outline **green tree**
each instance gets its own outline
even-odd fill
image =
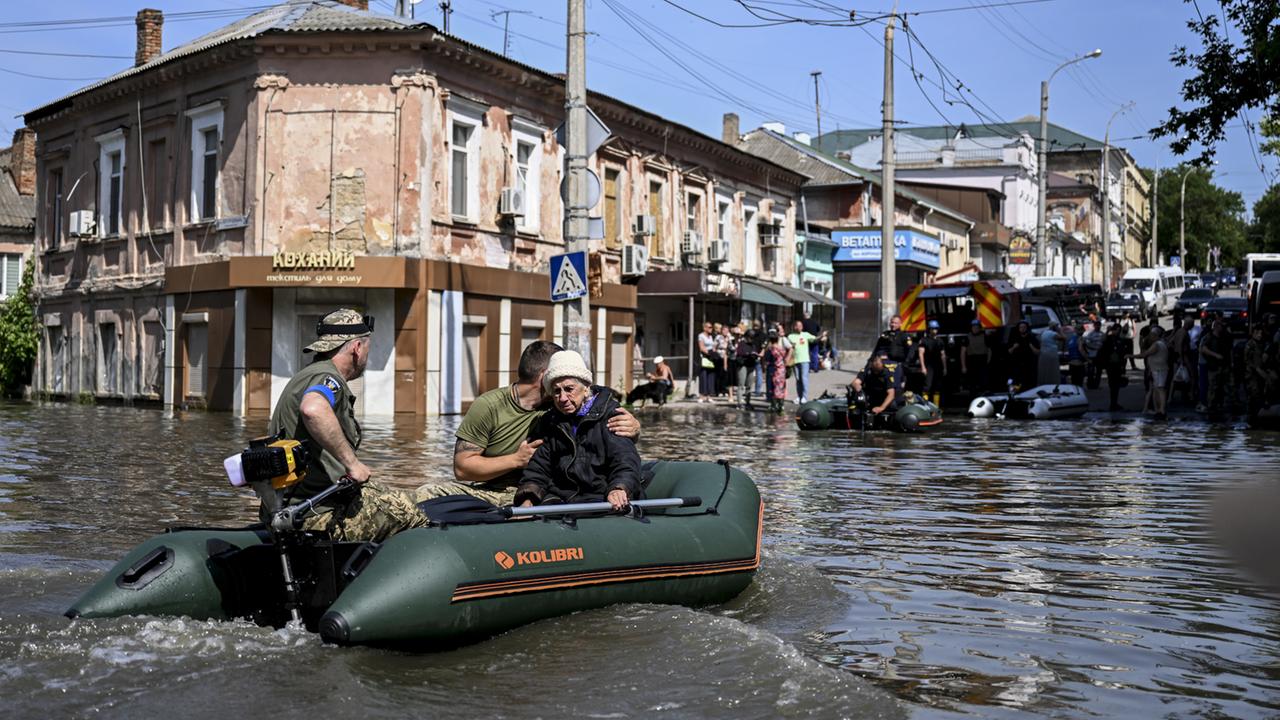
[[[1272,185],[1263,196],[1256,201],[1253,210],[1253,223],[1249,231],[1249,238],[1254,252],[1280,252],[1280,185]]]
[[[1187,258],[1183,266],[1189,269],[1204,269],[1206,265],[1206,251],[1209,246],[1221,247],[1220,264],[1225,267],[1235,265],[1248,249],[1246,227],[1244,219],[1245,204],[1240,193],[1227,190],[1215,184],[1210,170],[1186,164],[1174,168],[1162,169],[1160,175],[1158,206],[1158,220],[1159,252],[1167,257],[1179,254],[1179,240],[1182,179],[1186,173],[1186,188],[1185,209]],[[1152,172],[1144,169],[1147,179],[1152,179]]]
[[[1199,40],[1199,51],[1183,46],[1176,47],[1170,57],[1174,65],[1191,69],[1194,74],[1182,83],[1181,93],[1184,107],[1171,107],[1167,120],[1152,130],[1153,137],[1170,137],[1173,150],[1181,156],[1194,144],[1200,144],[1203,150],[1197,159],[1203,161],[1213,157],[1215,145],[1224,140],[1226,127],[1236,119],[1242,109],[1259,108],[1264,117],[1280,118],[1280,3],[1275,0],[1221,0],[1217,3],[1205,3],[1204,14],[1194,0],[1183,0],[1192,5],[1194,17],[1186,23]]]
[[[20,285],[17,292],[0,305],[0,395],[11,395],[19,391],[22,386],[30,383],[32,370],[38,347],[38,327],[32,290],[33,280],[33,264],[29,261],[25,264]]]

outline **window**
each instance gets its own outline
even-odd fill
[[[730,219],[731,204],[726,200],[722,199],[717,202],[717,239],[722,240],[727,240],[728,226]]]
[[[115,323],[99,323],[98,386],[98,393],[114,394],[118,392],[118,349],[119,343]]]
[[[621,228],[626,226],[621,222],[621,207],[619,195],[620,191],[620,172],[616,169],[606,167],[604,182],[604,218],[606,247],[616,249],[623,243],[620,236]]]
[[[146,395],[158,396],[162,393],[163,385],[164,350],[164,329],[160,322],[154,321],[145,321],[143,325],[144,332],[142,342],[142,372],[139,379],[141,392]]]
[[[461,400],[466,403],[472,401],[483,392],[481,375],[484,365],[482,354],[485,325],[477,323],[463,323],[463,358]]]
[[[23,266],[23,257],[19,254],[0,254],[0,298],[8,298],[16,293],[20,285]]]
[[[654,218],[655,226],[655,233],[649,239],[649,251],[651,256],[662,257],[663,253],[665,233],[665,227],[662,198],[663,188],[663,183],[652,179],[649,184],[649,214]]]
[[[746,276],[755,276],[757,272],[757,265],[759,254],[758,248],[759,242],[759,229],[756,221],[757,215],[756,210],[744,208],[744,225],[745,231],[743,271]]]
[[[540,190],[542,143],[543,129],[518,117],[512,117],[512,129],[514,144],[515,187],[519,189],[524,198],[524,215],[517,217],[517,226],[528,232],[537,233],[540,227],[540,215],[541,195]]]
[[[191,121],[191,184],[189,221],[194,222],[214,219],[220,216],[219,159],[223,126],[223,116],[220,102],[191,109],[186,113]]]
[[[122,218],[123,186],[126,144],[123,130],[116,130],[95,138],[99,145],[99,182],[98,217],[97,224],[99,237],[115,236],[121,234]]]
[[[686,212],[686,230],[696,232],[699,230],[698,219],[701,201],[701,196],[695,193],[687,193]]]
[[[47,179],[46,208],[47,212],[44,225],[48,241],[47,248],[57,248],[61,246],[63,233],[64,213],[64,201],[63,170],[59,168],[48,172]]]
[[[479,214],[479,141],[483,115],[487,108],[454,96],[449,101],[450,134],[449,163],[449,192],[451,213],[456,218],[475,223]]]

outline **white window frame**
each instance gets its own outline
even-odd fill
[[[97,136],[93,139],[99,146],[99,191],[97,221],[97,235],[100,239],[124,234],[125,227],[123,222],[126,191],[127,144],[123,128],[120,128]],[[111,156],[118,153],[120,157],[120,176],[118,213],[116,217],[117,233],[109,233],[108,215],[110,207]]]
[[[716,224],[717,222],[716,239],[730,241],[732,228],[731,223],[732,218],[733,202],[731,198],[727,196],[717,194],[715,197],[717,212]]]
[[[785,214],[775,212],[770,214],[771,227],[775,229],[774,234],[777,239],[777,245],[769,250],[774,253],[773,278],[780,278],[784,276],[783,260],[787,257],[787,248],[794,248],[794,242],[788,241],[786,235],[787,227]]]
[[[517,219],[517,228],[537,235],[540,229],[541,181],[541,160],[543,153],[543,139],[545,135],[545,129],[522,118],[513,117],[511,151],[513,187],[519,187],[518,176],[519,169],[518,152],[520,144],[530,145],[532,148],[527,168],[524,204],[524,215]]]
[[[9,253],[0,253],[0,299],[7,299],[15,294],[22,281],[22,277],[24,258],[23,254]],[[10,273],[9,268],[15,264],[18,268],[16,285],[11,285],[8,281]]]
[[[220,163],[224,141],[222,104],[218,102],[208,104],[189,110],[185,113],[190,121],[190,156],[191,160],[190,191],[188,198],[188,222],[192,223],[213,220],[221,217],[221,181]],[[204,170],[205,147],[203,134],[210,129],[215,129],[218,137],[218,160],[214,164],[218,167],[214,180],[214,207],[211,214],[202,205],[202,191],[205,183]]]
[[[487,108],[477,103],[464,100],[455,96],[448,100],[448,124],[447,133],[449,186],[447,194],[450,214],[456,219],[475,224],[480,216],[480,165],[479,158],[481,133],[484,126],[483,118]],[[464,125],[471,129],[465,149],[467,174],[465,199],[466,203],[465,214],[454,213],[453,202],[453,154],[454,150],[453,139],[455,125]]]
[[[704,233],[703,229],[698,225],[697,216],[697,210],[701,206],[705,196],[701,192],[685,189],[685,226],[684,230],[689,231],[698,232],[700,235]]]

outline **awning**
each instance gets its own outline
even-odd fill
[[[774,290],[761,284],[744,279],[741,283],[741,289],[740,296],[742,301],[777,306],[789,306],[793,303]]]
[[[750,281],[743,279],[743,285],[756,284],[786,299],[786,304],[799,303],[826,305],[834,307],[842,307],[839,302],[826,297],[820,294],[786,285],[771,283],[764,281]]]

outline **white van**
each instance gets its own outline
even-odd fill
[[[1074,279],[1066,276],[1034,276],[1023,279],[1021,289],[1029,289],[1047,286],[1062,285],[1069,285],[1078,282]]]
[[[1152,268],[1134,268],[1126,271],[1120,282],[1119,290],[1123,292],[1139,292],[1154,316],[1167,312],[1172,308],[1184,289],[1183,272],[1179,267],[1165,267]]]

